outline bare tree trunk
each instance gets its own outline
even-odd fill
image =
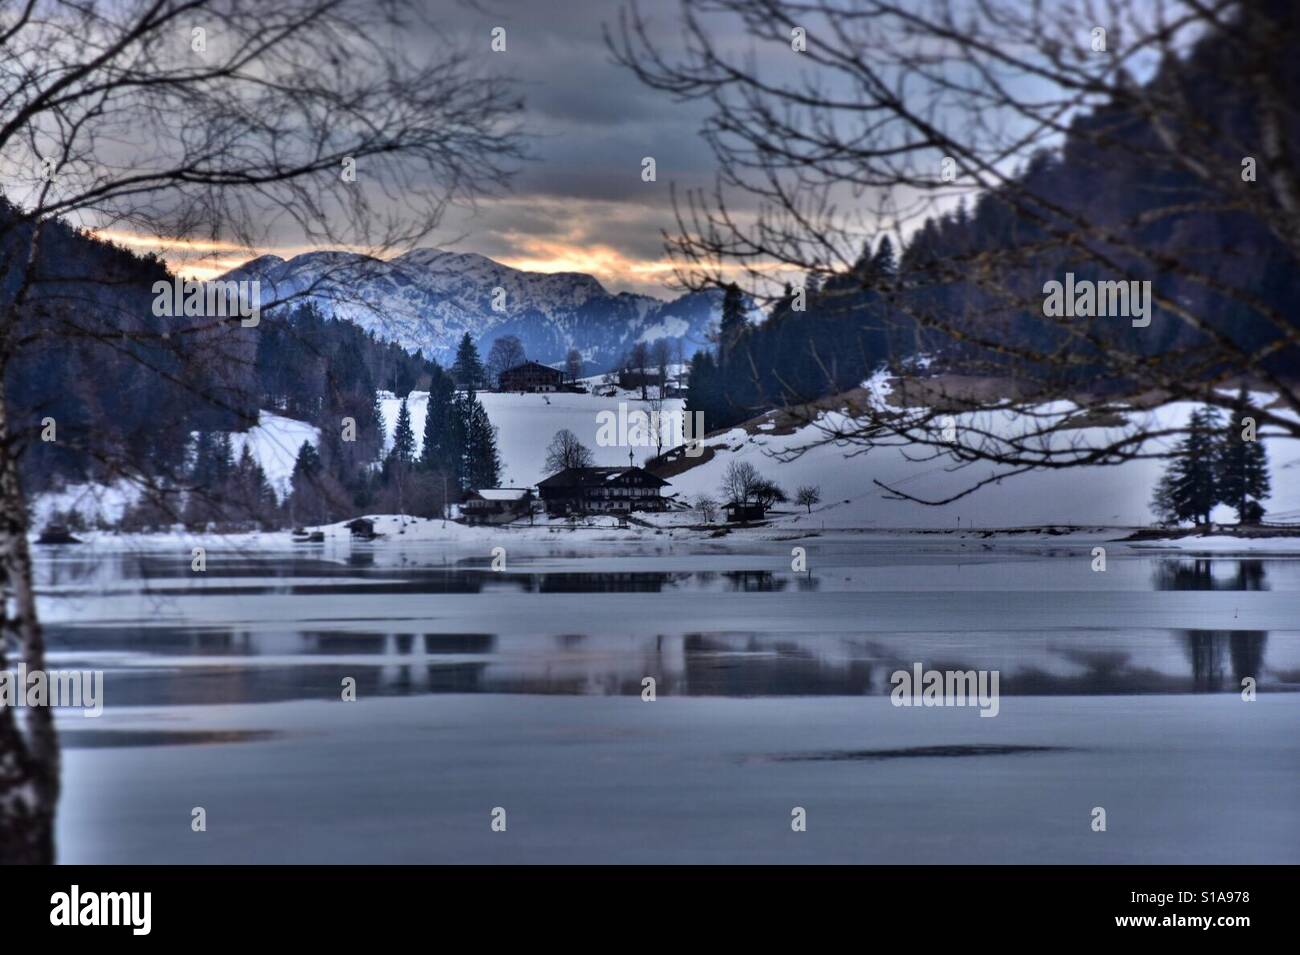
[[[22,722],[14,707],[0,707],[0,864],[53,864],[55,856],[53,836],[55,813],[59,792],[59,754],[52,710],[47,706],[24,708]],[[4,603],[0,610],[4,638],[0,643],[0,670],[9,667],[6,651],[15,645],[29,671],[45,669],[43,638],[36,611],[26,512],[4,395],[0,389],[0,572],[3,576]]]

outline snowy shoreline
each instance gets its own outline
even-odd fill
[[[1300,530],[1280,529],[1273,535],[1238,536],[1230,533],[1174,533],[1167,537],[1150,536],[1150,528],[1115,526],[1029,525],[1021,527],[928,528],[846,527],[823,528],[777,521],[759,525],[693,525],[670,522],[674,515],[634,514],[651,524],[621,526],[616,518],[594,518],[579,524],[542,520],[534,524],[468,525],[448,520],[392,515],[366,515],[381,536],[373,542],[353,541],[345,522],[310,528],[324,531],[325,543],[294,543],[288,531],[217,533],[176,531],[165,533],[129,533],[94,531],[78,534],[82,544],[38,548],[38,555],[50,557],[80,555],[101,550],[107,552],[204,548],[215,551],[259,552],[285,550],[308,556],[343,546],[352,549],[384,549],[395,545],[422,544],[472,548],[512,543],[633,543],[650,541],[688,544],[705,543],[725,549],[787,541],[845,541],[881,539],[922,542],[1016,542],[1103,543],[1141,552],[1166,551],[1192,553],[1300,555]]]

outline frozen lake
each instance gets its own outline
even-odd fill
[[[566,541],[511,545],[499,571],[488,553],[429,543],[330,544],[297,550],[208,552],[206,573],[191,573],[189,545],[144,552],[74,549],[42,551],[39,582],[52,668],[105,670],[106,713],[96,721],[61,713],[65,761],[58,853],[63,862],[1300,862],[1300,559],[1166,556],[1109,545],[1106,572],[1091,571],[1093,540],[851,535],[786,541]],[[937,670],[998,670],[1001,699],[997,718],[980,718],[977,708],[891,706],[890,673],[918,664]],[[191,809],[207,810],[207,832],[191,832]],[[1092,808],[1106,808],[1107,831],[1091,831]],[[807,832],[791,831],[793,807],[806,810]],[[506,809],[506,832],[490,830],[493,808]],[[1258,700],[1241,700],[1242,679],[1256,680]],[[350,678],[358,701],[343,702],[340,686]],[[656,700],[642,701],[645,678],[655,679]]]

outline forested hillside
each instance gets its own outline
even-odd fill
[[[1084,383],[1090,390],[1139,391],[1153,382],[1143,377],[1143,357],[1160,356],[1160,380],[1211,383],[1225,366],[1219,355],[1258,354],[1257,373],[1293,381],[1300,377],[1300,352],[1294,340],[1300,281],[1287,240],[1233,196],[1251,188],[1259,156],[1181,156],[1179,164],[1152,160],[1183,134],[1113,102],[1075,116],[1058,149],[1038,151],[1011,182],[926,220],[898,250],[887,236],[868,244],[851,270],[807,276],[800,312],[793,287],[771,309],[766,323],[724,341],[713,355],[699,354],[693,367],[691,407],[705,411],[710,428],[743,420],[762,408],[794,403],[854,387],[880,365],[924,353],[935,370],[1032,378],[1044,399],[1067,395]],[[1261,142],[1259,103],[1220,79],[1247,66],[1230,60],[1240,48],[1211,38],[1200,43],[1176,69],[1159,68],[1144,89],[1150,99],[1179,82],[1178,96],[1199,105],[1206,127],[1229,129],[1235,142]],[[1078,318],[1068,330],[1043,320],[1043,285],[1068,273],[1079,280],[1151,282],[1152,298],[1176,303],[1182,315],[1154,305],[1149,327],[1137,327],[1113,317]],[[1131,355],[1131,375],[1099,374],[1102,354]],[[1286,87],[1300,96],[1300,64],[1292,57],[1286,65]],[[1223,166],[1210,172],[1220,185],[1207,188],[1203,161]],[[1030,372],[1025,355],[1038,361]]]
[[[342,320],[324,319],[308,304],[290,304],[263,314],[255,327],[243,327],[237,319],[210,323],[198,318],[155,316],[153,283],[172,280],[164,265],[153,256],[142,256],[59,223],[45,223],[33,265],[34,291],[18,310],[20,329],[29,343],[22,362],[11,363],[5,385],[27,453],[22,457],[24,490],[28,499],[62,483],[110,484],[124,477],[175,499],[140,508],[160,521],[167,510],[183,508],[191,485],[213,501],[207,511],[219,514],[226,506],[217,499],[246,497],[237,484],[259,481],[251,472],[236,478],[240,463],[230,451],[228,433],[245,431],[257,424],[260,411],[269,411],[316,425],[322,436],[321,456],[342,482],[352,486],[379,456],[383,437],[375,419],[376,391],[426,390],[442,373],[437,365]],[[27,233],[19,222],[10,232],[12,248],[21,248]],[[9,256],[5,281],[16,285],[21,264]],[[345,417],[355,420],[354,440],[342,441]],[[15,216],[7,205],[0,214]]]

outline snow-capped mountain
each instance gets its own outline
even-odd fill
[[[530,359],[555,364],[563,362],[569,349],[576,348],[585,356],[587,374],[609,370],[639,341],[650,343],[665,337],[675,350],[679,340],[686,359],[707,344],[708,327],[716,321],[721,297],[713,293],[691,293],[667,302],[647,296],[627,293],[611,294],[592,276],[581,273],[536,273],[517,270],[476,254],[417,249],[387,261],[347,252],[313,252],[287,260],[270,255],[251,260],[223,278],[259,280],[264,307],[274,302],[311,300],[326,314],[348,319],[379,336],[448,365],[463,334],[469,332],[485,358],[495,337],[517,335]]]

